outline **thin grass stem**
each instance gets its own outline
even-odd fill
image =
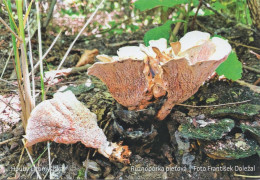
[[[39,2],[40,1],[36,0],[35,4],[36,4],[37,19],[38,31],[38,35],[39,51],[39,60],[43,59],[42,58],[42,46],[41,31],[40,17]],[[44,78],[43,65],[42,61],[41,60],[40,67],[40,71],[41,87],[41,96],[42,100],[45,100],[45,96],[44,83],[43,76]]]
[[[1,78],[2,78],[6,69],[10,59],[13,52],[13,48],[12,48],[7,60],[5,64],[4,68],[0,77]]]
[[[35,88],[34,73],[34,68],[33,61],[32,50],[31,41],[30,28],[29,21],[29,17],[28,15],[28,20],[26,21],[27,23],[28,38],[29,48],[29,60],[31,68],[32,75],[31,79],[32,85],[32,94],[33,104],[35,107]],[[28,8],[27,4],[27,0],[25,0],[25,5],[27,13],[29,14],[30,9]],[[31,5],[33,1],[30,4],[30,8],[31,6]]]

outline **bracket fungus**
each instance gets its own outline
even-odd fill
[[[32,111],[31,116],[28,121],[25,138],[27,139],[26,146],[31,146],[37,143],[50,140],[58,143],[71,144],[78,142],[82,142],[85,146],[98,149],[99,153],[112,160],[113,160],[128,164],[129,162],[129,157],[131,154],[127,146],[122,146],[120,142],[119,144],[109,142],[101,128],[98,127],[97,122],[97,116],[88,109],[80,102],[76,98],[74,94],[70,90],[63,93],[59,92],[55,94],[53,99],[43,101]]]
[[[88,69],[88,74],[96,76],[103,81],[116,101],[131,110],[136,110],[143,109],[150,104],[162,97],[166,97],[166,100],[157,115],[158,120],[162,120],[168,115],[175,104],[182,103],[198,91],[199,88],[223,61],[225,61],[231,51],[231,46],[227,41],[217,37],[210,38],[210,34],[198,31],[193,31],[188,33],[177,42],[171,43],[171,47],[167,48],[167,43],[166,39],[153,40],[149,42],[150,46],[146,47],[144,45],[136,46],[129,46],[120,48],[117,52],[118,56],[110,57],[106,55],[100,55],[96,57],[101,61],[96,63]]]

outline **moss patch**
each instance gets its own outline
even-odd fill
[[[242,105],[235,106],[231,106],[224,108],[219,108],[211,111],[211,114],[215,116],[226,116],[228,115],[236,117],[242,119],[240,118],[245,118],[252,117],[258,114],[259,114],[260,110],[260,105],[250,104],[240,104]]]
[[[207,126],[203,127],[196,127],[192,124],[184,124],[180,125],[178,129],[180,133],[181,136],[191,139],[213,140],[216,140],[222,138],[226,133],[231,131],[231,130],[234,126],[234,121],[231,119],[223,119],[218,122],[209,124]]]
[[[248,157],[253,155],[259,152],[259,147],[256,142],[252,140],[248,140],[240,138],[236,139],[232,138],[234,139],[220,140],[219,140],[215,142],[209,142],[204,144],[203,147],[204,152],[210,157],[214,159],[228,159],[226,160],[238,159]]]

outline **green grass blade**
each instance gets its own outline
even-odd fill
[[[16,43],[16,38],[12,33],[11,37],[12,37],[13,50],[15,57],[15,63],[17,75],[18,80],[20,76],[21,75],[19,70],[20,64],[18,60],[18,53]],[[10,0],[8,2],[8,4],[6,1],[6,0],[4,1],[8,11],[9,18],[10,24],[10,28],[13,29],[11,30],[15,32],[14,29],[16,25],[15,24],[13,20],[11,7],[11,3]]]
[[[14,20],[12,13],[11,5],[11,1],[9,0],[8,1],[4,0],[5,5],[8,12],[9,18],[10,19],[11,17],[10,24],[13,24],[13,26],[16,30],[17,34],[19,34],[19,30]],[[12,30],[15,32],[13,28]]]

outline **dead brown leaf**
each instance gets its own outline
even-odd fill
[[[78,67],[88,64],[93,64],[95,59],[95,55],[96,57],[99,53],[98,49],[95,49],[91,50],[85,50],[77,64],[76,67]]]

